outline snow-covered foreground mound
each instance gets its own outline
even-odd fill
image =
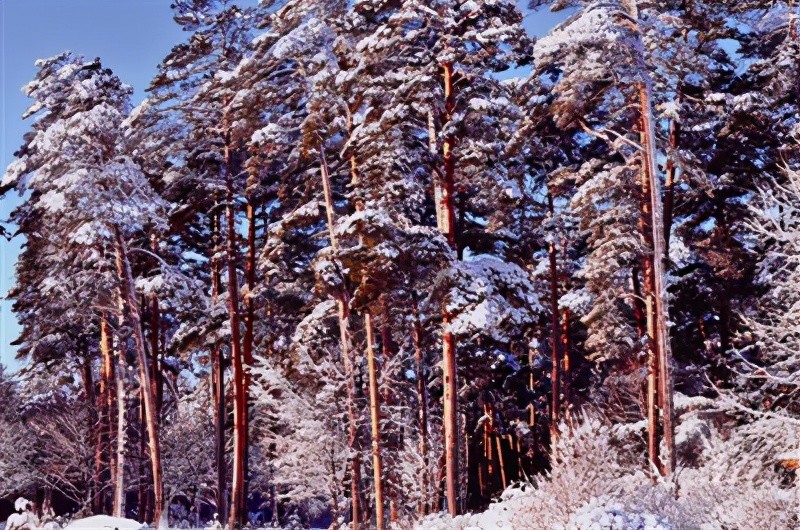
[[[552,471],[546,476],[536,478],[533,483],[512,487],[485,512],[452,518],[441,514],[431,516],[418,525],[417,530],[727,530],[788,530],[798,528],[795,514],[800,506],[800,483],[777,462],[787,449],[797,444],[797,432],[778,418],[761,418],[743,425],[741,417],[719,408],[709,400],[677,397],[676,410],[680,417],[677,434],[680,469],[670,478],[655,484],[642,468],[645,451],[644,424],[613,425],[588,417],[562,433]]]
[[[124,518],[114,517],[103,515],[98,515],[72,521],[63,530],[141,530],[145,525],[134,520]]]

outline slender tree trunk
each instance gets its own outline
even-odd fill
[[[673,471],[675,464],[671,366],[672,358],[667,324],[668,318],[668,308],[664,283],[665,238],[664,233],[664,220],[661,188],[656,169],[656,142],[652,111],[651,83],[645,64],[645,57],[639,57],[638,62],[642,77],[634,86],[639,98],[642,138],[642,179],[648,183],[645,201],[649,200],[650,212],[649,222],[652,240],[651,254],[652,280],[652,295],[647,295],[653,306],[647,308],[652,314],[652,325],[647,326],[653,347],[654,362],[650,364],[656,373],[657,395],[655,402],[660,404],[660,420],[665,452],[661,469],[661,474],[668,475]],[[626,0],[628,13],[634,34],[641,44],[641,31],[638,23],[639,17],[637,0]],[[636,49],[644,49],[642,44]]]
[[[502,445],[502,437],[498,434],[495,438],[497,447],[498,465],[500,473],[502,488],[504,490],[508,487],[503,450]]]
[[[446,472],[445,485],[448,512],[452,515],[457,515],[458,487],[459,482],[458,465],[457,393],[456,343],[455,338],[450,330],[451,317],[443,303],[442,310],[443,374],[444,396],[443,400],[444,450]],[[455,234],[455,215],[454,196],[455,159],[453,155],[454,139],[449,137],[443,141],[444,174],[442,183],[436,187],[437,226],[445,236],[452,249],[457,253],[458,249]],[[449,120],[455,105],[455,98],[453,88],[453,66],[450,62],[442,65],[444,82],[445,108],[445,121]]]
[[[248,230],[247,235],[247,257],[245,269],[245,279],[247,283],[248,291],[245,300],[245,328],[243,344],[243,355],[246,368],[244,377],[245,414],[243,418],[245,425],[243,430],[246,450],[244,456],[244,476],[249,478],[249,450],[250,442],[249,413],[251,378],[251,372],[254,362],[254,335],[255,313],[254,291],[256,286],[256,225],[255,210],[252,201],[248,200],[247,209]],[[248,496],[249,482],[245,480],[243,496],[246,500]]]
[[[125,483],[124,470],[125,468],[126,440],[127,442],[125,417],[126,413],[126,403],[123,376],[119,375],[116,380],[117,423],[117,436],[116,453],[114,475],[114,498],[112,511],[112,515],[116,517],[125,517]]]
[[[139,420],[140,424],[139,443],[139,457],[140,455],[138,475],[139,481],[137,495],[137,505],[138,519],[142,521],[146,521],[149,514],[147,512],[147,500],[149,496],[148,492],[145,486],[146,468],[146,463],[148,459],[146,443],[146,427],[147,423],[144,406],[145,394],[146,390],[140,387],[139,400]]]
[[[561,325],[561,346],[563,354],[562,391],[565,419],[569,421],[571,418],[571,413],[572,409],[571,404],[572,364],[570,339],[569,334],[569,327],[570,311],[566,308],[562,310]]]
[[[417,510],[419,515],[427,515],[429,511],[429,504],[427,498],[429,491],[429,469],[430,465],[428,451],[428,410],[424,363],[422,344],[422,329],[416,300],[415,298],[413,309],[413,331],[412,336],[414,348],[415,373],[416,381],[418,427],[419,437],[419,450],[423,464],[420,474],[420,481],[423,497],[418,504]]]
[[[118,353],[116,361],[112,334],[107,315],[103,314],[101,321],[101,354],[105,360],[108,378],[105,390],[106,397],[105,401],[106,421],[106,443],[104,448],[105,460],[108,464],[108,468],[102,473],[111,489],[116,484],[115,480],[116,460],[117,451],[114,443],[117,431],[116,414],[117,379],[125,376],[124,372],[119,374],[116,365],[119,360]],[[112,490],[111,494],[106,493],[101,498],[103,511],[110,514],[113,510],[113,501],[114,495]]]
[[[644,299],[642,305],[645,322],[645,332],[643,336],[647,337],[646,398],[648,457],[650,464],[650,471],[664,475],[664,467],[661,461],[659,449],[660,443],[660,427],[658,401],[658,362],[655,320],[653,253],[652,255],[653,239],[651,205],[649,201],[651,184],[647,171],[640,172],[640,181],[642,190],[640,227],[647,251],[642,260],[642,269],[644,280],[642,295]],[[644,144],[644,132],[641,137]],[[634,290],[638,286],[634,282]]]
[[[227,307],[231,331],[231,347],[234,414],[233,439],[233,475],[229,521],[231,529],[243,526],[247,521],[246,499],[245,494],[246,489],[245,462],[247,450],[247,405],[248,401],[244,358],[243,357],[240,323],[239,285],[236,266],[238,253],[237,244],[235,199],[234,194],[234,163],[229,143],[227,139],[224,150],[226,191],[226,260]]]
[[[225,457],[226,445],[225,430],[226,432],[225,370],[224,353],[218,342],[213,345],[213,367],[215,414],[215,456],[217,476],[217,485],[216,498],[218,519],[222,525],[227,519],[227,469]],[[216,256],[220,250],[220,218],[215,208],[211,218],[211,227],[213,246],[212,256],[210,260],[211,266],[212,296],[212,305],[216,305],[221,291],[221,274],[219,261]]]
[[[486,482],[485,486],[493,485],[494,482],[493,477],[494,473],[493,438],[494,425],[493,427],[494,416],[493,409],[489,403],[484,403],[483,407],[485,419],[483,423],[483,446],[484,452],[483,457],[486,467]],[[487,496],[486,492],[482,490],[481,495],[485,497]]]
[[[115,336],[117,363],[116,392],[116,402],[117,406],[116,417],[117,422],[116,431],[116,449],[114,461],[115,466],[113,472],[114,491],[112,509],[112,515],[116,517],[125,517],[125,495],[126,491],[125,480],[125,468],[127,436],[126,427],[126,398],[125,381],[127,373],[127,364],[125,360],[125,352],[119,338]],[[124,304],[120,293],[118,302],[119,308],[119,317],[120,328],[124,323]]]
[[[91,500],[92,510],[96,507],[97,492],[100,487],[99,475],[97,467],[97,456],[102,454],[101,446],[102,432],[102,412],[100,407],[96,406],[90,409],[88,429],[91,435],[91,441],[94,451],[95,459],[95,463],[93,478],[86,493]],[[99,402],[96,391],[91,359],[83,346],[79,352],[83,359],[82,372],[82,379],[87,403],[98,405]]]
[[[359,450],[357,446],[358,432],[358,416],[355,406],[355,391],[356,385],[351,353],[351,341],[349,327],[349,294],[344,290],[336,299],[339,323],[342,359],[344,366],[348,421],[348,446],[351,462],[351,492],[352,530],[359,530],[361,513],[360,500],[361,463]],[[335,217],[329,171],[324,153],[324,147],[320,146],[319,150],[320,166],[326,211],[327,224],[332,248],[337,249],[338,243],[335,231]]]
[[[383,530],[385,522],[384,509],[383,478],[383,466],[381,454],[380,398],[378,388],[378,377],[374,346],[375,342],[372,316],[368,307],[363,313],[366,341],[366,348],[368,367],[371,440],[375,502],[376,526],[377,530]],[[355,156],[351,155],[350,159],[351,175],[351,185],[358,190],[359,178]],[[356,211],[363,211],[365,207],[363,200],[357,199],[355,203]],[[365,245],[364,237],[359,235],[359,245]],[[384,350],[388,347],[384,340],[383,344]]]
[[[551,339],[551,417],[550,425],[551,451],[554,456],[556,445],[558,439],[561,408],[561,379],[560,375],[561,353],[561,336],[560,313],[558,303],[559,297],[558,280],[557,250],[555,242],[555,237],[551,237],[548,249],[550,279]],[[555,218],[553,195],[548,193],[548,209],[551,220]]]
[[[218,344],[213,347],[214,363],[214,388],[215,410],[215,456],[217,476],[216,498],[218,519],[221,523],[227,520],[227,469],[225,455],[225,449],[226,439],[225,435],[226,417],[225,385],[224,376],[224,360],[222,348]]]
[[[134,342],[139,366],[140,383],[142,387],[148,390],[152,388],[144,337],[142,331],[141,318],[135,291],[133,278],[127,254],[127,245],[119,229],[115,226],[115,244],[117,271],[120,283],[121,298],[124,303],[133,333]],[[160,528],[166,527],[164,507],[164,496],[161,457],[155,396],[147,390],[144,394],[145,413],[147,422],[148,442],[153,479],[154,503],[154,525]]]
[[[653,274],[653,288],[654,338],[657,344],[656,350],[658,373],[658,392],[660,407],[661,425],[665,451],[664,458],[664,474],[668,475],[674,470],[675,464],[674,437],[671,364],[672,358],[668,326],[668,309],[664,279],[665,240],[664,236],[661,191],[656,171],[655,136],[652,120],[652,111],[649,85],[643,83],[640,87],[640,98],[645,136],[644,146],[646,157],[646,169],[650,182],[650,202],[652,206],[653,256],[652,260]]]
[[[377,369],[374,348],[374,332],[371,315],[367,310],[364,314],[364,323],[366,332],[367,354],[369,381],[370,413],[371,427],[371,440],[373,463],[375,497],[376,525],[377,530],[383,530],[385,521],[384,512],[382,469],[383,470],[380,446],[380,410],[377,375]]]
[[[106,315],[102,313],[100,321],[100,350],[101,358],[99,388],[97,404],[98,412],[98,435],[94,461],[95,495],[93,502],[93,512],[98,515],[106,509],[105,500],[105,487],[108,481],[108,472],[113,463],[113,459],[107,457],[106,451],[110,444],[110,432],[113,428],[112,422],[113,393],[110,389],[114,379],[113,364],[113,356],[107,319]]]
[[[528,360],[529,374],[528,389],[531,400],[528,406],[528,425],[532,438],[535,426],[535,404],[534,400],[535,384],[534,361],[536,352],[535,352],[534,348],[528,348]],[[531,440],[532,444],[533,440]]]
[[[163,380],[161,368],[161,350],[160,346],[161,316],[158,297],[155,293],[150,295],[149,314],[149,326],[150,330],[149,339],[151,358],[151,381],[152,387],[151,391],[155,398],[157,420],[160,424],[162,405],[163,407]],[[155,235],[151,235],[151,250],[154,254],[158,254],[158,243]]]
[[[446,330],[443,334],[443,362],[444,404],[444,416],[445,444],[444,453],[445,457],[446,481],[445,488],[448,507],[448,512],[453,516],[457,514],[458,455],[457,438],[457,396],[455,356],[455,340],[453,334]],[[449,328],[450,320],[447,316],[442,325]]]

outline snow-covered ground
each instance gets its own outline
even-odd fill
[[[145,525],[134,520],[125,518],[106,516],[108,515],[98,515],[75,520],[65,526],[64,530],[141,530]]]

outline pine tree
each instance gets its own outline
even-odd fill
[[[112,271],[116,294],[107,299],[116,299],[120,323],[130,327],[142,387],[150,390],[150,372],[142,330],[140,312],[128,250],[129,240],[141,234],[165,229],[163,217],[166,206],[153,192],[139,168],[123,152],[120,130],[126,114],[130,109],[129,98],[131,90],[98,61],[88,62],[69,53],[39,62],[40,71],[35,81],[27,86],[26,93],[36,101],[27,116],[43,116],[34,122],[33,130],[6,178],[20,191],[32,190],[36,193],[13,214],[23,225],[26,216],[35,211],[48,219],[52,236],[68,242],[77,251],[77,255],[95,262],[98,268],[109,267]],[[155,497],[156,524],[163,525],[163,488],[154,395],[149,391],[144,391],[147,427]]]
[[[187,206],[173,213],[175,220],[185,226],[184,232],[194,237],[183,238],[190,248],[200,242],[199,255],[211,256],[211,302],[225,302],[227,309],[233,392],[234,427],[233,476],[230,519],[232,525],[242,525],[246,520],[247,478],[247,387],[245,370],[251,363],[244,355],[241,333],[242,313],[238,274],[239,242],[235,227],[239,213],[237,202],[244,189],[243,153],[232,135],[232,120],[227,106],[231,96],[221,86],[221,81],[237,65],[248,45],[251,10],[239,8],[235,3],[224,1],[180,1],[173,5],[175,21],[192,34],[187,42],[176,46],[161,64],[149,90],[152,95],[141,107],[132,121],[136,136],[148,139],[135,153],[159,182],[167,198],[181,196],[192,190]],[[215,343],[214,350],[218,391],[217,464],[222,467],[224,406],[222,349]],[[218,513],[225,517],[225,473],[220,469],[217,488]],[[222,292],[220,256],[225,256],[225,293]],[[198,241],[195,235],[207,234],[210,229],[213,238],[204,237]],[[213,320],[204,325],[213,329],[221,325]],[[219,242],[216,248],[208,248],[209,239]]]

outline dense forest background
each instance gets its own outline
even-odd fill
[[[0,373],[0,497],[37,496],[43,518],[63,510],[128,516],[157,525],[204,525],[216,515],[230,526],[307,524],[364,527],[490,528],[594,528],[593,522],[615,520],[610,528],[702,529],[797,528],[800,500],[797,496],[800,281],[800,40],[794,1],[532,0],[526,10],[570,9],[570,18],[537,41],[524,32],[521,6],[511,0],[289,0],[246,7],[224,0],[175,0],[171,9],[187,37],[161,63],[142,104],[132,109],[130,88],[100,62],[68,52],[37,62],[38,75],[28,85],[30,130],[3,178],[0,191],[24,196],[5,226],[24,242],[10,296],[21,327],[18,374]]]

